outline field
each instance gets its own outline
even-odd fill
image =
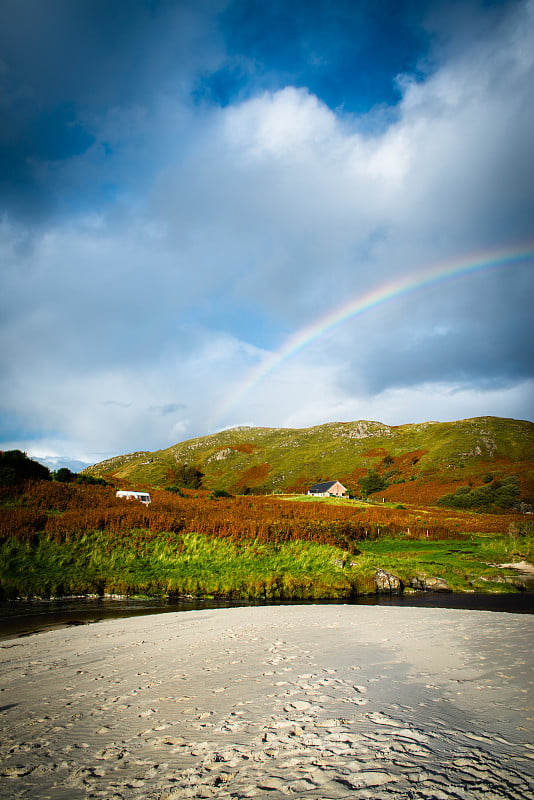
[[[512,573],[492,565],[533,558],[534,544],[532,525],[524,514],[485,514],[436,508],[396,507],[392,503],[374,504],[349,501],[310,500],[301,496],[244,496],[216,499],[202,491],[183,492],[182,496],[158,489],[152,492],[153,502],[149,507],[115,498],[113,488],[38,481],[17,490],[3,490],[0,507],[0,593],[4,598],[82,594],[118,594],[160,596],[211,596],[266,599],[342,599],[375,591],[374,574],[380,568],[396,574],[407,586],[415,576],[438,576],[446,580],[453,591],[513,591],[515,587],[504,580]]]

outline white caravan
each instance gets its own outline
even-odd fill
[[[151,498],[149,493],[145,492],[134,491],[126,490],[120,490],[116,492],[116,496],[121,498],[130,500],[134,499],[139,501],[146,505],[151,504]]]

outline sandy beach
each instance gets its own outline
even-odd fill
[[[70,798],[177,800],[181,798],[354,798],[411,800],[532,798],[534,761],[532,695],[532,654],[534,619],[527,615],[435,609],[321,605],[221,609],[119,619],[0,642],[0,798]]]

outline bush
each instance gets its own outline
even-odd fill
[[[179,486],[173,485],[165,487],[165,490],[181,497],[186,497],[187,495],[183,493],[181,488]]]
[[[514,476],[510,476],[500,481],[493,481],[480,487],[471,489],[467,486],[459,487],[455,494],[447,494],[438,499],[438,505],[446,507],[482,510],[489,510],[493,507],[508,509],[516,507],[520,500],[520,490],[518,478]]]
[[[109,484],[102,478],[97,478],[93,476],[86,474],[77,474],[75,479],[77,484],[84,485],[91,485],[108,486]]]

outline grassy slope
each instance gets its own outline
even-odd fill
[[[239,492],[247,487],[264,491],[304,491],[309,484],[323,479],[339,479],[349,488],[357,489],[357,480],[371,468],[390,473],[391,485],[385,494],[387,499],[412,502],[423,492],[425,501],[434,502],[440,495],[470,481],[479,486],[484,475],[491,471],[496,477],[515,473],[521,478],[524,498],[534,500],[534,423],[491,417],[483,417],[448,423],[432,422],[392,427],[375,422],[330,423],[306,429],[238,428],[187,441],[160,451],[127,454],[96,465],[87,470],[90,474],[111,478],[115,481],[162,486],[174,483],[170,471],[176,464],[187,463],[197,465],[205,475],[204,486]],[[385,466],[382,461],[387,454],[394,462]]]

